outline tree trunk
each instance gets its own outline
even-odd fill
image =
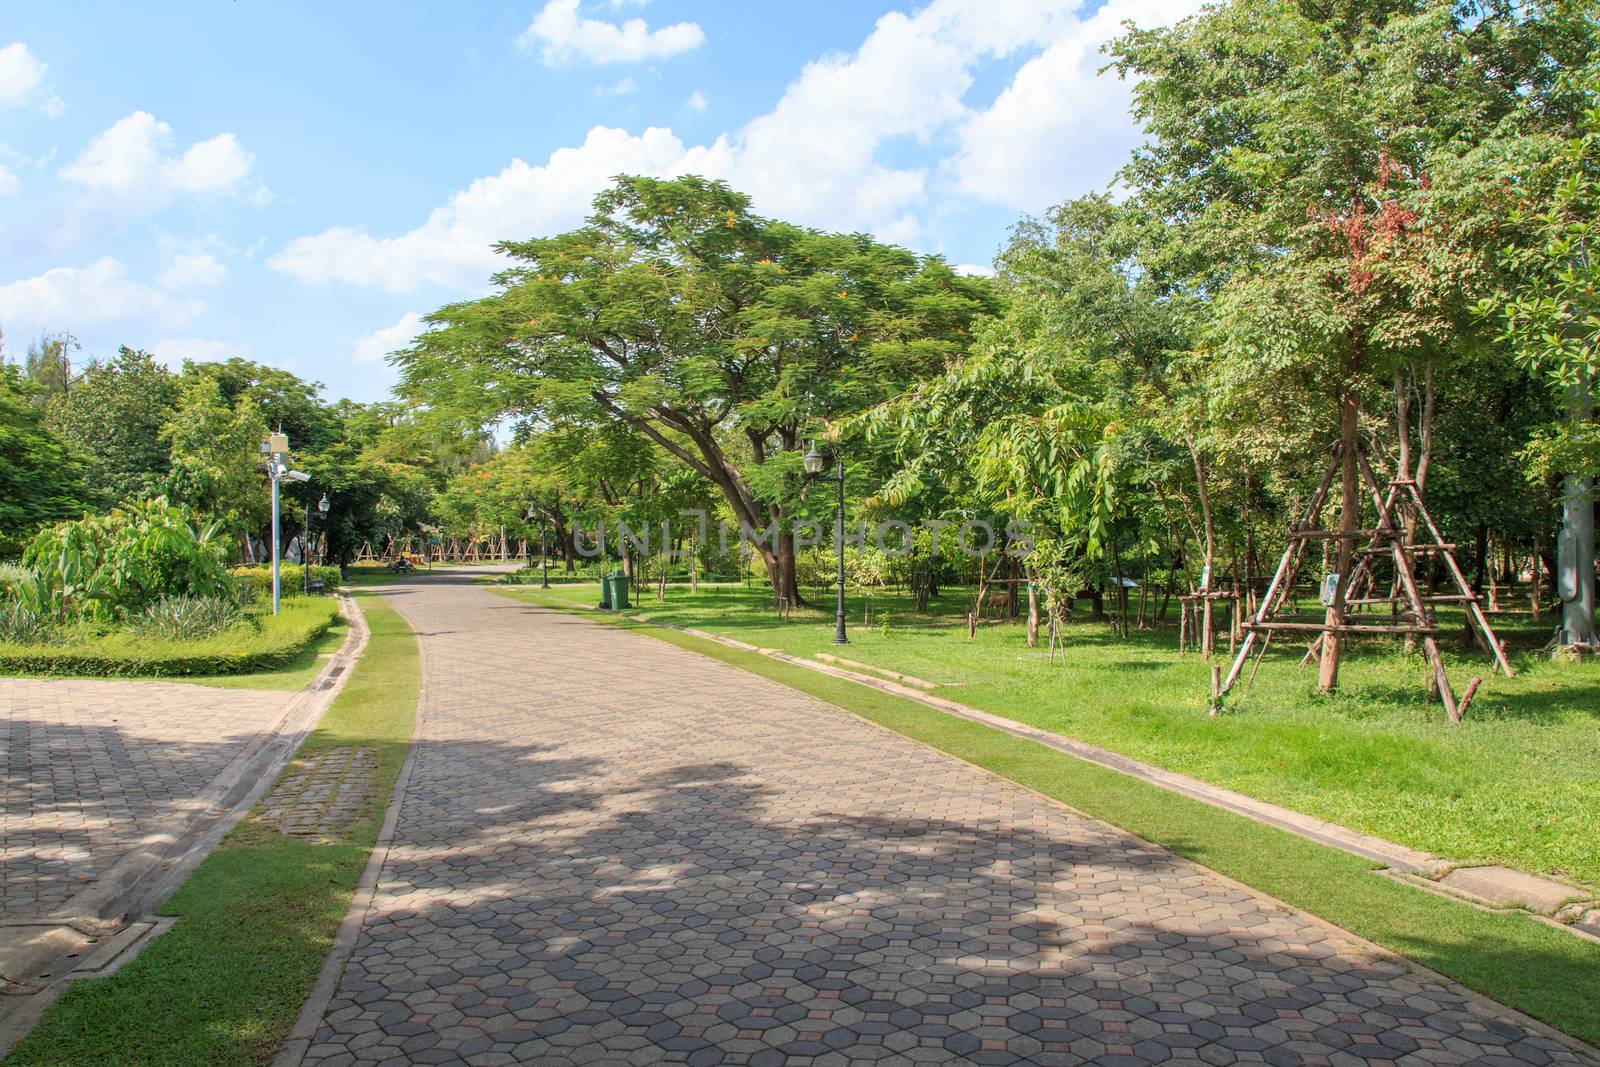
[[[1210,659],[1214,643],[1213,603],[1208,594],[1211,588],[1215,549],[1215,537],[1206,466],[1192,435],[1187,441],[1196,475],[1197,489],[1202,515],[1204,549],[1203,566],[1199,590],[1204,596],[1202,602],[1201,650],[1203,658]]]
[[[1593,479],[1574,475],[1565,478],[1562,505],[1563,521],[1557,547],[1556,586],[1562,605],[1561,643],[1565,645],[1585,644],[1593,645],[1600,641],[1595,624],[1596,581],[1595,574],[1595,510]],[[1568,393],[1568,414],[1575,422],[1586,423],[1594,419],[1594,402],[1586,375]]]
[[[1028,588],[1027,644],[1031,648],[1037,646],[1038,640],[1039,618],[1039,608],[1037,590],[1031,581]]]
[[[805,604],[798,585],[797,575],[795,543],[792,533],[780,533],[778,537],[779,550],[777,556],[777,563],[779,570],[775,587],[776,595],[785,599],[792,608]]]
[[[1340,401],[1341,483],[1341,517],[1336,569],[1339,577],[1334,597],[1325,614],[1328,626],[1344,626],[1346,594],[1356,531],[1360,528],[1361,499],[1357,465],[1358,394],[1353,384],[1348,386]],[[1319,689],[1325,693],[1333,693],[1337,687],[1339,661],[1342,648],[1342,635],[1330,630],[1323,635],[1319,668]]]
[[[1530,604],[1532,617],[1535,622],[1540,621],[1541,611],[1541,572],[1540,539],[1536,533],[1533,538],[1530,566]]]

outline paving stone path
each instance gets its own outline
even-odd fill
[[[421,635],[426,673],[419,747],[375,900],[306,1063],[926,1063],[1575,1063],[1582,1057],[1450,989],[1375,958],[1359,944],[1100,823],[792,691],[659,642],[499,597],[460,574],[414,578],[385,592]]]
[[[259,733],[280,719],[296,695],[154,682],[0,678],[0,913],[0,919],[35,918],[50,913],[87,888],[137,842],[186,816],[183,810]]]
[[[287,835],[327,840],[336,838],[364,809],[371,795],[377,763],[376,749],[367,747],[336,747],[295,758],[285,770],[283,777],[261,803],[260,818],[267,825]]]

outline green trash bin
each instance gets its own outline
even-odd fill
[[[628,579],[621,571],[617,571],[611,577],[610,603],[612,608],[616,610],[624,609],[629,607],[628,590]]]
[[[598,607],[603,610],[612,610],[611,593],[612,575],[602,574],[600,578],[600,601]]]

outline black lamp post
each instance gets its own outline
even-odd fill
[[[312,507],[308,503],[301,547],[303,563],[303,593],[309,595],[311,549],[310,544],[309,533],[312,515]],[[315,507],[320,517],[325,520],[331,504],[325,492]]]
[[[550,589],[548,578],[548,526],[541,524],[540,536],[541,567],[542,573],[541,588]],[[530,505],[525,512],[525,520],[530,524],[539,517],[537,509]]]
[[[846,632],[845,607],[844,500],[844,468],[841,455],[836,460],[837,505],[836,524],[837,575],[837,595],[836,628],[832,643],[836,645],[849,644]],[[808,479],[819,479],[825,477],[828,458],[813,445],[803,458],[804,468]]]

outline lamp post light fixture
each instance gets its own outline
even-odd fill
[[[832,643],[836,645],[849,644],[846,632],[845,602],[844,499],[844,468],[842,457],[836,454],[836,472],[834,478],[837,488],[836,533],[837,571],[836,628]],[[825,477],[828,459],[814,444],[802,459],[807,479],[818,480]]]
[[[303,593],[309,596],[310,590],[311,543],[309,534],[312,516],[312,505],[308,504],[307,507],[301,547],[303,566]],[[325,491],[315,508],[321,518],[325,519],[330,507],[329,500]]]
[[[281,429],[277,432],[270,434],[268,440],[261,445],[261,453],[267,456],[267,466],[271,487],[272,557],[272,609],[274,616],[280,613],[280,523],[280,485],[285,478],[298,482],[310,481],[310,475],[289,468],[284,458],[289,450],[288,436]]]
[[[541,523],[540,536],[540,546],[542,577],[541,588],[547,589],[551,588],[548,578],[548,526]],[[540,517],[536,508],[530,505],[526,510],[524,518],[530,524]]]

